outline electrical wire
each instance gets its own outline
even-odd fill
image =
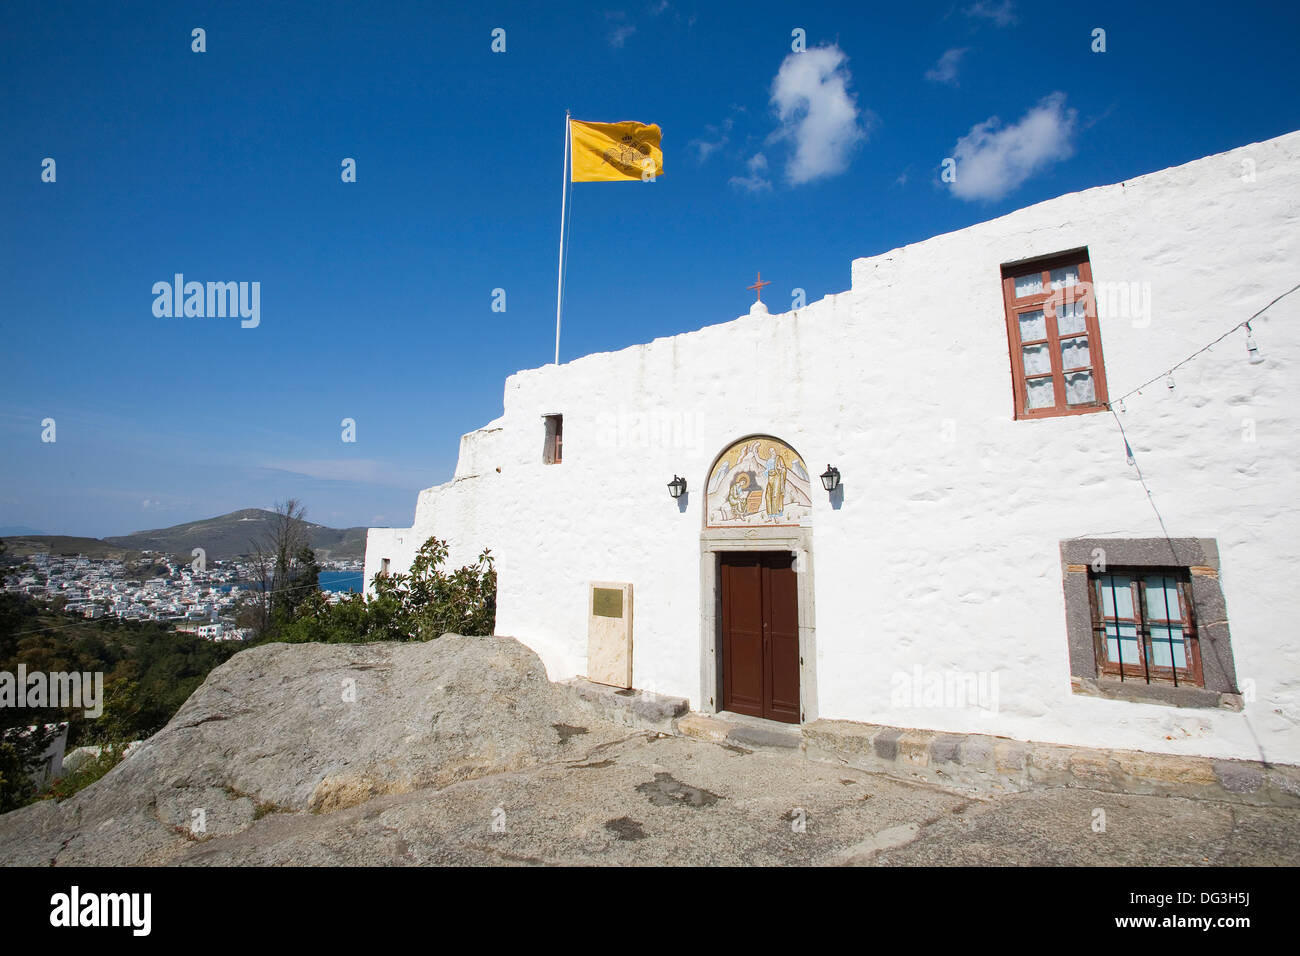
[[[1122,395],[1113,401],[1121,403],[1128,398],[1153,384],[1163,377],[1171,376],[1173,372],[1205,352],[1210,351],[1212,347],[1233,333],[1244,327],[1248,328],[1249,324],[1282,299],[1300,289],[1300,283],[1278,296],[1249,318],[1233,326],[1217,338],[1170,368],[1166,372],[1156,376]],[[1111,406],[1108,401],[1107,407]]]

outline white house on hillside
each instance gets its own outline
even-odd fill
[[[780,315],[757,305],[744,317],[651,343],[517,373],[506,381],[503,416],[463,438],[454,480],[420,493],[412,529],[370,529],[364,575],[405,570],[427,536],[448,539],[454,566],[491,547],[499,573],[497,631],[534,647],[554,680],[581,675],[689,698],[692,708],[807,723],[819,717],[1069,744],[1300,763],[1300,655],[1295,608],[1300,525],[1296,507],[1300,404],[1296,394],[1300,293],[1283,298],[1244,328],[1236,326],[1300,283],[1300,132],[1134,179],[1061,197],[958,231],[852,263],[851,289]],[[674,499],[668,484],[680,476],[687,490]]]

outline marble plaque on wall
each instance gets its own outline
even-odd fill
[[[589,589],[588,606],[588,653],[587,678],[593,682],[626,688],[632,687],[632,583],[592,582]]]

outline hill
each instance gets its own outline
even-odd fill
[[[202,547],[209,559],[227,559],[250,553],[252,541],[264,540],[276,519],[275,513],[264,509],[245,509],[224,515],[165,528],[135,532],[129,535],[103,539],[109,544],[136,550],[153,550],[179,555],[187,561],[193,548]],[[320,560],[355,559],[364,556],[366,529],[362,527],[336,529],[305,521],[312,547]]]
[[[73,536],[29,534],[21,534],[2,537],[8,548],[8,557],[20,558],[32,553],[46,553],[73,556],[80,554],[93,559],[111,559],[126,560],[135,558],[139,555],[131,549],[96,538]]]
[[[193,548],[203,548],[209,560],[231,559],[248,553],[254,540],[262,540],[271,527],[276,514],[265,509],[245,509],[228,514],[165,528],[140,531],[127,535],[100,539],[68,536],[26,535],[5,538],[11,554],[20,555],[46,550],[58,554],[83,554],[92,558],[129,557],[146,550],[171,554],[188,563]],[[361,559],[364,555],[366,527],[338,529],[306,522],[312,547],[321,561]]]

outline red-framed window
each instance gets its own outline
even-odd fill
[[[1090,575],[1092,613],[1099,668],[1103,676],[1186,685],[1203,686],[1203,677],[1189,581],[1183,569],[1167,570],[1145,569],[1114,569]]]
[[[1038,260],[1002,267],[1003,293],[1011,357],[1015,418],[1021,419],[1080,414],[1105,410],[1108,397],[1090,265],[1086,249]]]

